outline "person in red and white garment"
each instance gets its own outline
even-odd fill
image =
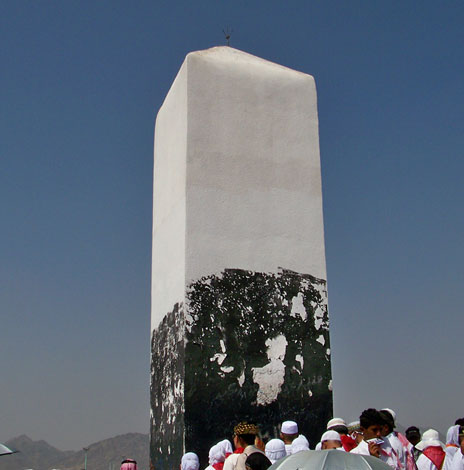
[[[228,456],[225,460],[223,470],[246,470],[246,466],[245,463],[248,456],[257,452],[264,454],[262,451],[255,446],[256,437],[259,435],[259,428],[254,424],[245,422],[241,422],[234,427],[234,435],[233,440],[235,448],[234,453]]]
[[[343,448],[340,434],[336,431],[330,430],[324,433],[321,437],[321,449],[326,450],[339,449],[341,452],[346,450]]]
[[[396,423],[396,413],[391,409],[385,408],[380,411],[386,422],[384,431],[384,435],[388,438],[392,446],[398,457],[398,459],[403,469],[408,470],[416,470],[416,467],[414,455],[414,447],[403,434],[395,431]]]
[[[447,434],[446,440],[445,459],[443,466],[443,470],[450,470],[451,465],[453,458],[455,454],[460,448],[459,443],[459,438],[460,426],[459,424],[455,424],[448,429]]]
[[[344,419],[340,418],[332,418],[327,424],[327,431],[333,431],[337,432],[340,436],[341,442],[344,450],[348,452],[357,446],[358,443],[349,435],[349,430],[347,425]],[[316,446],[315,450],[322,450],[322,440]]]
[[[210,448],[209,455],[209,466],[204,470],[223,470],[224,462],[227,457],[233,453],[232,445],[229,440],[225,439],[226,440],[221,441]]]
[[[418,470],[441,470],[445,459],[445,446],[439,439],[439,433],[433,429],[429,429],[423,433],[421,440],[415,447],[422,452],[416,463]]]
[[[396,454],[387,437],[382,437],[385,421],[384,419],[378,410],[371,408],[363,411],[360,417],[360,429],[364,439],[353,449],[349,452],[356,454],[367,455],[371,455],[379,458],[395,470],[402,470]]]

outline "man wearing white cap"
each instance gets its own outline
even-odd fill
[[[345,451],[349,452],[357,446],[357,444],[348,434],[348,427],[345,421],[341,418],[332,418],[327,424],[327,430],[336,431],[340,436],[342,445]]]
[[[321,437],[321,449],[324,450],[338,449],[343,450],[340,434],[338,432],[331,430],[329,430],[324,433]]]
[[[280,437],[284,442],[287,455],[291,455],[291,447],[292,443],[298,436],[298,426],[296,422],[292,421],[286,421],[282,423]]]
[[[439,439],[439,433],[433,429],[429,429],[423,433],[421,441],[415,447],[422,452],[416,463],[418,470],[441,470],[445,457],[445,446]]]

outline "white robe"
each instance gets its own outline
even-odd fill
[[[223,470],[235,470],[235,467],[236,469],[238,459],[241,454],[235,453],[234,453],[230,455],[225,459]]]
[[[464,457],[460,448],[454,455],[450,468],[450,470],[464,470]]]
[[[392,468],[396,470],[401,470],[400,465],[396,456],[392,451],[393,450],[390,443],[388,439],[383,437],[384,443],[380,445],[381,449],[380,456],[379,458]],[[350,453],[365,455],[370,455],[368,443],[362,440],[359,445],[350,451]],[[382,450],[388,454],[390,455],[385,455]]]
[[[454,425],[449,428],[447,432],[446,445],[446,451],[445,449],[446,454],[443,466],[443,470],[450,470],[454,455],[458,452],[459,448],[459,431],[460,425]]]
[[[433,463],[426,455],[422,454],[421,454],[418,459],[417,458],[416,465],[418,470],[438,470],[436,466]]]
[[[403,469],[406,469],[407,465],[407,459],[406,450],[401,442],[395,433],[396,432],[391,432],[387,437],[393,449],[396,453],[399,461]]]

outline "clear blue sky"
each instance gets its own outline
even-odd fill
[[[221,1],[43,1],[3,0],[0,4],[0,290],[1,339],[0,442],[22,433],[65,449],[77,449],[91,442],[129,431],[148,432],[152,158],[154,118],[187,52],[225,44],[222,28],[233,27],[232,46],[315,76],[318,92],[335,402],[335,413],[351,421],[367,406],[395,408],[402,425],[434,426],[442,431],[464,413],[462,356],[464,261],[463,179],[464,165],[464,5],[463,1]]]

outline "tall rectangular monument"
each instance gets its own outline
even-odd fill
[[[228,47],[217,47],[188,54],[156,118],[154,159],[151,370],[151,462],[156,469],[177,469],[183,451],[196,451],[203,459],[212,444],[231,435],[233,425],[242,420],[255,421],[266,435],[274,436],[279,422],[290,419],[297,421],[303,434],[315,443],[332,413],[331,373],[316,90],[313,77]]]

